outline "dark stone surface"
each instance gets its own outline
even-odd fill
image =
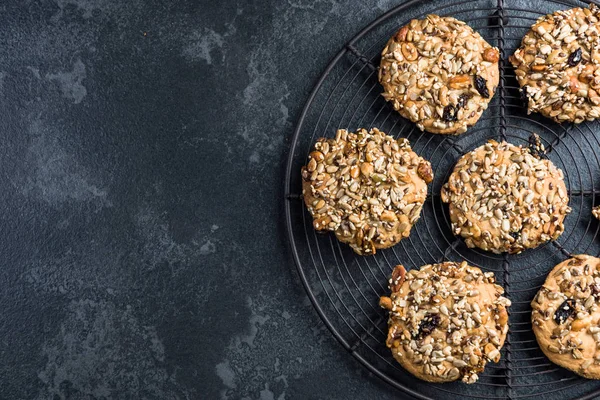
[[[391,1],[361,2],[346,0],[228,1],[57,0],[4,2],[0,8],[0,62],[1,208],[0,279],[0,398],[75,399],[133,398],[178,399],[394,398],[398,393],[368,374],[329,334],[306,298],[287,248],[283,224],[283,168],[292,129],[308,93],[329,59],[360,27],[393,5]]]

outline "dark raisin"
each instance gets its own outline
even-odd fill
[[[509,233],[512,238],[516,241],[517,241],[521,234],[520,232],[516,232],[512,231]]]
[[[579,48],[569,55],[568,60],[568,65],[572,67],[575,66],[581,62],[582,56],[582,52],[581,48]]]
[[[455,121],[456,121],[457,117],[457,111],[455,107],[451,105],[447,105],[449,106],[444,107],[443,116],[443,120],[448,122]]]
[[[468,101],[472,96],[470,93],[464,93],[459,96],[456,107],[457,109],[465,107]]]
[[[571,316],[575,314],[575,300],[571,299],[567,299],[559,306],[554,315],[554,319],[556,323],[560,325],[566,322]]]
[[[475,80],[475,87],[476,89],[483,98],[489,98],[490,96],[489,91],[487,87],[487,81],[483,78],[478,75],[475,75],[474,82]]]
[[[419,330],[417,336],[417,338],[421,339],[427,336],[433,332],[436,327],[440,325],[441,319],[438,314],[429,314],[424,317],[419,326]]]

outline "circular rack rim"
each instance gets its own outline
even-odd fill
[[[310,108],[328,76],[344,55],[349,53],[373,69],[369,59],[362,55],[353,45],[382,23],[402,11],[421,2],[417,0],[410,0],[394,7],[381,15],[366,26],[348,42],[330,61],[310,93],[300,115],[292,137],[286,166],[284,187],[286,222],[286,231],[298,273],[309,299],[327,328],[331,332],[338,342],[372,373],[391,385],[416,398],[426,400],[432,398],[418,392],[383,372],[356,351],[355,347],[349,343],[334,325],[325,312],[311,287],[302,264],[294,236],[292,214],[292,201],[296,202],[301,196],[293,193],[292,180],[294,158],[304,123]],[[491,6],[485,9],[497,13],[489,16],[498,18],[499,23],[503,30],[504,18],[503,0],[497,0],[497,7]],[[503,79],[498,87],[501,93],[499,106],[502,116],[506,107],[504,89],[501,85],[505,84]],[[577,398],[581,400],[592,399],[600,394],[600,388]],[[443,253],[446,258],[448,250],[452,251],[461,239],[455,239]],[[564,248],[555,242],[552,242],[565,257],[570,255]],[[465,4],[477,0],[464,0],[447,4],[448,7],[455,5]],[[560,135],[568,135],[567,129],[565,132],[557,135],[557,140],[550,143],[550,149],[561,139]],[[560,0],[550,0],[550,2],[560,4],[573,5]],[[500,136],[506,138],[505,127],[502,127]],[[597,2],[590,0],[580,0],[580,2],[588,4]],[[504,37],[498,37],[499,43],[504,41]],[[556,389],[556,391],[567,389],[571,386]],[[499,66],[502,74],[502,68],[503,57]],[[409,131],[409,135],[414,131],[414,127]],[[504,50],[501,46],[501,51],[503,56]],[[506,264],[506,256],[502,262]],[[522,10],[524,11],[535,12],[531,10]],[[489,384],[499,386],[506,385]],[[501,273],[502,269],[496,272]],[[463,150],[459,146],[458,150]],[[527,288],[522,290],[532,290]]]

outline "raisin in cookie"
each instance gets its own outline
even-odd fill
[[[335,139],[319,138],[309,156],[309,163],[302,168],[303,194],[305,203],[312,216],[315,229],[333,231],[339,240],[350,245],[355,252],[361,255],[374,254],[377,249],[390,247],[409,235],[413,224],[418,220],[427,192],[427,184],[433,180],[431,164],[412,151],[408,140],[402,138],[397,140],[375,128],[369,132],[363,128],[352,134],[346,130],[338,130]]]
[[[593,3],[588,9],[580,8],[559,11],[539,18],[522,40],[520,48],[510,57],[524,99],[527,103],[528,113],[538,112],[558,122],[569,121],[579,123],[585,120],[592,120],[600,116],[600,41],[598,36],[600,31],[600,10]]]
[[[387,43],[383,51],[379,72],[379,80],[384,89],[383,95],[402,116],[416,123],[419,129],[438,134],[461,134],[477,122],[494,94],[499,81],[499,71],[498,67],[499,51],[486,42],[481,36],[465,23],[450,17],[442,17],[435,15],[428,15],[424,20],[412,19],[408,25],[401,28]]]
[[[504,289],[495,283],[493,272],[484,273],[478,268],[470,266],[465,263],[445,262],[440,264],[429,265],[407,272],[401,264],[395,267],[390,281],[391,297],[381,297],[380,305],[390,311],[388,336],[386,343],[395,359],[414,376],[430,382],[447,382],[460,379],[467,383],[474,383],[489,361],[499,362],[500,352],[508,331],[508,314],[506,309],[511,302],[503,296]]]
[[[499,253],[503,252],[518,253],[527,248],[533,248],[545,242],[558,238],[564,230],[563,220],[571,210],[568,205],[568,198],[562,171],[554,166],[550,160],[540,158],[533,154],[530,149],[504,142],[491,141],[464,155],[457,163],[448,181],[442,188],[441,197],[443,202],[449,203],[450,217],[454,234],[463,236],[468,247],[478,247],[484,250]]]
[[[545,282],[531,304],[533,310],[532,315],[533,331],[542,350],[551,361],[559,365],[587,378],[600,379],[600,259],[586,255],[577,255],[557,265],[549,274]]]

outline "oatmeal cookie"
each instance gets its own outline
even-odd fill
[[[450,17],[442,17],[435,15],[428,15],[424,20],[412,19],[408,25],[401,28],[387,43],[383,51],[379,72],[379,80],[384,89],[383,95],[402,116],[416,123],[419,129],[438,134],[460,134],[476,123],[492,98],[498,84],[499,76],[498,62],[500,55],[498,49],[491,46],[481,36],[465,23]]]
[[[545,282],[531,304],[533,329],[540,348],[551,361],[584,377],[594,379],[600,379],[600,259],[586,255],[577,255],[558,264],[549,274]]]
[[[522,40],[521,45],[509,59],[515,68],[516,77],[521,88],[522,96],[527,103],[528,113],[537,112],[558,122],[569,121],[579,123],[585,120],[592,120],[600,116],[600,50],[599,27],[600,10],[592,3],[589,8],[576,8],[558,11],[539,18]]]
[[[568,197],[562,171],[554,166],[550,160],[539,158],[532,154],[530,149],[504,142],[491,141],[464,155],[457,163],[448,181],[442,188],[441,197],[443,202],[449,203],[450,217],[454,234],[463,236],[468,247],[476,247],[496,253],[506,252],[517,253],[557,238],[564,230],[563,220],[571,210],[568,205]]]
[[[413,224],[418,220],[427,192],[427,185],[433,178],[431,164],[412,151],[408,140],[401,138],[396,140],[375,128],[369,132],[363,128],[352,134],[346,130],[338,130],[335,139],[319,138],[309,156],[308,164],[302,168],[303,195],[306,206],[313,217],[314,229],[333,231],[339,240],[350,245],[355,252],[361,255],[374,254],[377,249],[390,247],[409,235]]]
[[[460,379],[467,383],[474,383],[489,361],[499,362],[500,352],[508,331],[508,314],[506,308],[510,306],[510,301],[502,296],[504,289],[495,283],[493,272],[484,273],[478,268],[463,263],[448,262],[424,266],[417,270],[406,272],[402,264],[395,267],[390,281],[391,297],[381,297],[380,305],[390,311],[389,330],[386,344],[392,351],[392,355],[405,369],[418,378],[431,382],[447,382]]]

